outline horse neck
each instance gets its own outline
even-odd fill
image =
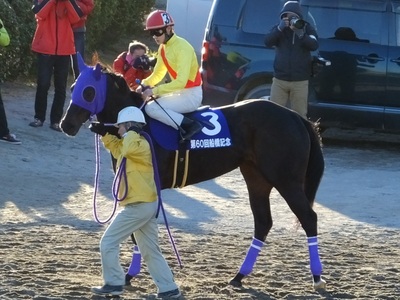
[[[128,94],[123,93],[120,89],[116,89],[109,93],[107,91],[105,106],[102,112],[98,113],[97,116],[98,121],[105,123],[110,123],[116,122],[119,111],[128,106],[135,106],[140,108],[143,102],[141,95],[131,90]]]

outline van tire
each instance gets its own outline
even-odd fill
[[[242,100],[251,99],[261,99],[259,98],[269,99],[271,88],[271,84],[263,84],[254,87],[247,92],[244,96]]]

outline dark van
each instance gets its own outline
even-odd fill
[[[320,46],[317,55],[331,61],[331,65],[324,67],[315,77],[311,77],[309,97],[309,119],[314,120],[320,119],[322,127],[371,128],[390,131],[400,131],[400,0],[302,0],[301,3],[306,21],[314,25],[318,33]],[[279,12],[286,1],[278,0],[214,0],[207,25],[201,63],[202,69],[204,98],[203,103],[218,106],[237,102],[244,99],[268,97],[273,74],[274,49],[264,47],[264,36],[278,21]]]

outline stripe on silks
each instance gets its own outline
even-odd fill
[[[309,251],[310,263],[310,269],[312,274],[315,275],[321,275],[322,271],[322,266],[318,250],[318,239],[315,235],[315,237],[309,237],[307,238]]]
[[[252,272],[253,268],[253,267],[260,252],[264,244],[265,243],[253,237],[252,243],[251,244],[248,250],[244,261],[239,271],[239,273],[245,276],[246,276]]]
[[[133,248],[133,250],[132,261],[130,265],[127,273],[131,276],[133,277],[139,274],[140,273],[141,263],[141,254],[137,245],[136,244]]]

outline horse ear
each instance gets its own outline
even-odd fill
[[[97,63],[95,67],[94,68],[94,76],[96,80],[100,80],[102,73],[102,65],[101,67],[100,63]]]
[[[78,67],[81,74],[83,70],[87,68],[89,67],[85,64],[85,63],[80,53],[78,51],[77,54],[78,66]]]

